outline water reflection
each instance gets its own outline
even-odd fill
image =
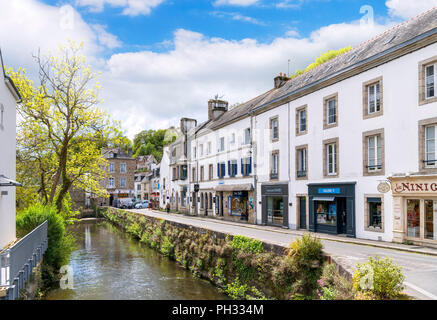
[[[228,299],[208,282],[194,278],[190,272],[183,269],[174,262],[126,235],[126,234],[107,222],[92,222],[88,221],[79,223],[72,227],[78,243],[79,249],[72,253],[70,264],[74,271],[74,290],[54,290],[48,294],[47,299],[78,299],[83,300],[106,299],[112,300],[125,299],[169,299],[174,300],[195,299]]]

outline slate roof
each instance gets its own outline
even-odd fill
[[[293,79],[288,80],[284,85],[277,89],[272,89],[247,102],[233,109],[226,112],[215,120],[204,122],[196,127],[196,133],[201,134],[207,130],[215,130],[235,120],[249,115],[250,112],[258,111],[281,99],[291,96],[302,90],[317,84],[334,76],[358,67],[369,60],[389,53],[408,43],[413,42],[420,36],[427,36],[437,32],[437,7],[435,7],[411,19],[400,24],[369,40],[360,44],[351,50]]]
[[[329,77],[349,70],[358,67],[363,63],[373,58],[385,55],[420,36],[437,32],[437,6],[427,11],[386,31],[383,33],[361,44],[349,51],[321,65],[316,68],[288,81],[271,95],[268,101],[265,101],[259,106],[252,108],[252,110],[261,109],[271,103],[294,94],[299,90],[313,85],[324,80]]]

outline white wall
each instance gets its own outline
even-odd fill
[[[11,93],[5,84],[2,70],[0,70],[0,104],[3,104],[4,108],[4,112],[3,127],[0,126],[0,173],[15,181],[16,175],[16,103]],[[15,240],[16,236],[15,217],[15,200],[16,198],[15,187],[0,187],[0,192],[7,192],[7,195],[0,195],[0,250],[9,243]]]

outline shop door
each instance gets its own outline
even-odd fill
[[[337,230],[338,234],[347,234],[347,216],[346,203],[346,199],[344,198],[337,198],[337,204],[338,208],[337,212],[338,216],[337,221]]]
[[[299,211],[300,223],[299,228],[301,229],[305,229],[307,228],[306,223],[306,197],[299,197]]]
[[[284,222],[284,199],[281,195],[276,197],[267,197],[267,224],[278,226],[283,226]]]

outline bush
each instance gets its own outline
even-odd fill
[[[295,274],[297,280],[294,286],[295,293],[301,293],[305,295],[314,295],[318,286],[317,281],[320,277],[322,273],[323,259],[323,245],[319,239],[308,234],[304,234],[302,237],[297,239],[289,245],[288,259],[294,274]]]
[[[37,205],[31,206],[17,214],[16,224],[17,228],[17,235],[22,238],[46,220],[48,220],[48,247],[44,255],[42,266],[42,275],[45,286],[48,286],[58,279],[58,272],[61,267],[62,266],[68,263],[71,252],[75,249],[75,241],[73,236],[66,231],[66,225],[67,223],[63,217],[59,214],[54,206],[44,206],[39,204]]]
[[[317,291],[318,295],[321,300],[350,300],[354,298],[354,293],[353,289],[352,284],[340,275],[335,264],[326,263],[323,269],[323,273],[321,277],[318,281],[320,287]]]
[[[394,264],[390,258],[381,259],[378,257],[369,257],[369,261],[361,264],[357,264],[357,268],[353,276],[353,284],[354,288],[358,293],[357,298],[363,297],[367,298],[372,297],[375,299],[392,299],[400,296],[404,288],[403,283],[405,278],[401,271],[401,267]]]

